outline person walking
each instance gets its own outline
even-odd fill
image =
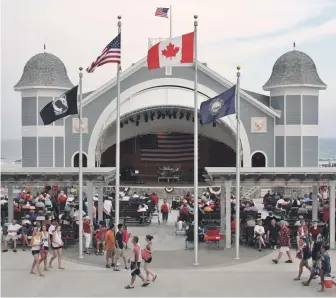
[[[131,257],[129,259],[130,266],[131,272],[131,279],[130,284],[125,287],[125,289],[133,289],[136,278],[138,275],[143,282],[142,286],[145,287],[149,285],[150,283],[145,279],[141,273],[140,269],[142,258],[141,249],[139,243],[139,238],[135,235],[132,239],[132,243],[133,245]]]
[[[87,254],[90,254],[91,236],[91,224],[90,219],[88,216],[84,218],[83,227],[83,232],[85,240],[85,248],[84,252]]]
[[[35,274],[34,270],[36,265],[39,274],[40,276],[44,276],[44,274],[42,272],[40,267],[39,256],[41,248],[42,241],[42,237],[40,232],[35,232],[37,233],[34,233],[31,239],[30,244],[33,257],[34,258],[30,273],[33,274]]]
[[[42,238],[41,253],[41,257],[39,261],[39,264],[44,263],[44,270],[47,271],[48,260],[48,254],[50,243],[50,237],[45,224],[43,225],[42,226],[41,236]]]
[[[309,259],[311,258],[312,254],[312,253],[309,246],[308,240],[306,236],[301,236],[299,241],[298,244],[297,258],[300,259],[299,270],[298,275],[295,279],[294,277],[294,281],[299,281],[303,272],[303,268],[305,267],[306,268],[311,272],[311,267],[309,264]]]
[[[168,204],[166,199],[164,199],[164,201],[160,208],[162,216],[162,220],[164,225],[167,225],[168,221],[168,217],[170,209],[170,208],[169,204]]]
[[[148,268],[150,263],[152,262],[152,244],[153,236],[149,235],[147,235],[145,239],[146,241],[146,245],[144,249],[142,251],[142,257],[144,261],[144,269],[146,273],[146,279],[147,283],[149,280],[149,276],[152,276],[152,282],[154,282],[156,280],[157,276],[157,274],[156,274]]]
[[[61,226],[59,225],[57,225],[52,237],[52,247],[53,255],[49,263],[49,268],[52,268],[52,263],[57,257],[58,261],[58,269],[65,269],[62,265],[62,248],[64,244],[62,240],[61,230]]]
[[[116,252],[115,235],[114,228],[114,224],[110,224],[109,230],[106,232],[105,236],[105,240],[106,258],[106,268],[115,267],[114,259],[115,257]],[[110,266],[109,262],[111,258],[111,264]]]
[[[118,267],[119,266],[118,262],[120,258],[122,258],[124,262],[125,267],[126,271],[128,269],[127,264],[126,258],[124,254],[125,246],[123,239],[123,228],[122,230],[123,225],[122,224],[118,224],[118,230],[115,237],[116,252],[115,267],[114,271],[120,271]]]
[[[287,222],[282,220],[279,224],[280,228],[278,238],[279,254],[277,258],[278,259],[272,259],[273,263],[278,264],[279,261],[283,254],[286,253],[288,257],[288,260],[284,263],[293,263],[290,251],[291,244],[290,241],[290,232],[287,226]]]

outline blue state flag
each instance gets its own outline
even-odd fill
[[[208,100],[202,103],[200,109],[200,115],[202,124],[208,124],[216,122],[217,119],[233,114],[235,114],[236,110],[235,108],[235,104],[236,84],[233,87],[215,97]]]

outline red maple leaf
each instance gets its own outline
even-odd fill
[[[161,51],[163,56],[164,56],[168,59],[169,57],[171,61],[172,59],[172,57],[176,57],[176,55],[179,51],[180,49],[179,47],[175,47],[175,45],[171,43],[170,43],[165,47],[167,48]]]

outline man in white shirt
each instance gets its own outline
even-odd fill
[[[79,210],[75,210],[73,217],[73,218],[75,221],[79,221],[79,218],[80,214]],[[82,210],[82,217],[85,217],[86,215],[85,211]]]
[[[103,203],[103,211],[107,216],[111,216],[110,215],[112,208],[112,201],[109,197],[108,199],[105,199]]]
[[[139,205],[139,206],[137,211],[140,212],[146,212],[148,210],[148,206],[146,204],[143,204]]]
[[[265,246],[264,239],[265,231],[263,225],[262,227],[262,223],[261,219],[258,219],[257,222],[256,226],[254,228],[254,234],[255,238],[258,243],[259,247],[259,251],[261,251],[263,246],[264,248]]]
[[[9,225],[7,230],[8,232],[7,236],[5,237],[4,246],[4,250],[3,248],[2,252],[7,252],[8,250],[8,241],[12,240],[13,242],[13,252],[14,252],[18,251],[16,250],[18,235],[19,230],[23,227],[15,222],[17,221],[13,219],[12,224]]]
[[[56,221],[54,220],[52,220],[51,225],[49,227],[48,232],[50,236],[50,241],[52,244],[52,238],[54,230],[55,232],[56,225]]]
[[[138,199],[139,197],[139,196],[135,191],[132,197],[134,199]]]

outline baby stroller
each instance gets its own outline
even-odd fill
[[[186,234],[186,230],[187,226],[185,222],[184,222],[179,219],[177,219],[179,220],[175,222],[175,235],[180,235],[185,236]]]

